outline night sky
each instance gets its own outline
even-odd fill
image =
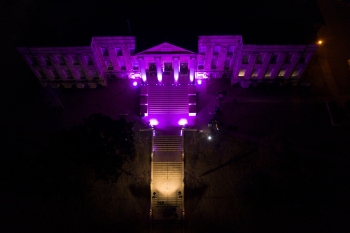
[[[24,7],[22,3],[16,5],[9,1],[5,1],[6,7],[23,11],[21,17],[14,20],[20,20],[21,34],[17,45],[26,46],[70,46],[89,45],[92,36],[103,36],[130,35],[128,28],[127,19],[130,23],[131,34],[137,37],[137,50],[141,51],[165,41],[193,50],[197,51],[197,36],[215,34],[242,34],[244,43],[269,44],[298,44],[311,43],[314,37],[313,22],[322,22],[317,6],[314,1],[293,0],[281,1],[272,0],[264,1],[249,0],[241,1],[202,1],[198,0],[190,1],[129,1],[125,0],[113,1],[85,1],[81,0],[71,1],[66,0],[60,1],[52,1],[35,0],[27,1],[28,7]]]

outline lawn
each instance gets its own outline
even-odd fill
[[[342,164],[347,160],[340,162],[335,159],[325,159],[303,156],[293,151],[280,135],[272,135],[263,139],[259,144],[238,140],[225,133],[217,135],[215,139],[209,142],[205,136],[195,132],[185,132],[185,170],[186,222],[187,232],[212,232],[216,231],[225,232],[331,232],[335,230],[342,233],[344,229],[349,229],[349,225],[345,219],[349,217],[347,197],[350,194],[346,187],[350,187],[348,179],[350,174]],[[338,169],[337,175],[333,172]]]

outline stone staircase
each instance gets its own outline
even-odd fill
[[[189,103],[188,90],[188,85],[182,86],[148,86],[148,113],[151,114],[188,114],[189,110],[188,103]]]
[[[155,177],[160,176],[160,177],[173,178],[180,178],[182,177],[183,163],[181,162],[153,162],[153,169],[152,169],[154,178]]]
[[[180,136],[164,136],[160,135],[154,137],[153,146],[153,150],[156,151],[182,151],[182,137]]]
[[[176,194],[178,193],[175,193],[171,195],[159,195],[161,196],[152,197],[152,206],[155,207],[165,207],[169,206],[174,207],[181,207],[183,204],[183,198],[180,197]]]

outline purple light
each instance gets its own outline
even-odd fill
[[[153,126],[160,124],[159,123],[157,119],[152,118],[151,120],[150,118],[150,125]]]
[[[188,123],[187,119],[183,118],[181,118],[178,123],[180,125],[186,125]]]
[[[135,80],[133,83],[133,86],[137,86],[137,82]]]
[[[202,80],[197,80],[197,82],[200,86],[202,84]]]

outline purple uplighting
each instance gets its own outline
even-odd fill
[[[186,125],[188,123],[187,119],[183,118],[181,118],[178,123],[180,125]]]
[[[137,86],[137,82],[135,80],[133,83],[133,86]]]
[[[150,125],[153,126],[160,124],[159,123],[157,119],[152,118],[151,120],[150,118]]]

